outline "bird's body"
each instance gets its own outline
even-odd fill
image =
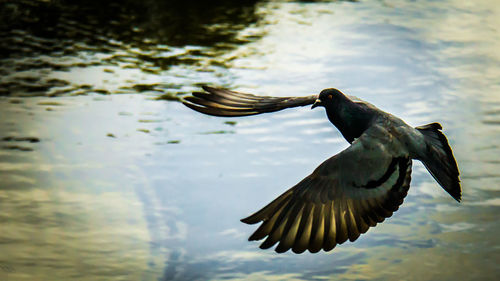
[[[302,97],[267,97],[241,93],[204,86],[205,93],[196,91],[192,96],[185,98],[184,104],[192,109],[209,115],[237,117],[277,111],[287,108],[313,104],[312,108],[320,105],[325,107],[328,119],[337,127],[344,137],[352,145],[323,162],[307,177],[260,210],[241,221],[251,224],[262,222],[258,229],[250,236],[249,240],[258,240],[266,238],[260,248],[267,249],[279,242],[275,250],[280,253],[291,249],[298,254],[304,251],[316,252],[322,249],[328,251],[347,240],[354,241],[371,227],[391,216],[399,207],[407,193],[411,178],[412,159],[421,160],[431,174],[442,187],[459,202],[461,195],[458,167],[440,125],[435,123],[413,128],[397,117],[383,111],[369,103],[345,95],[336,89],[325,89],[318,95]]]

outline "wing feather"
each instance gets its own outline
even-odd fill
[[[310,238],[313,218],[313,212],[315,205],[311,203],[307,203],[304,212],[300,227],[297,232],[297,237],[292,249],[294,253],[301,253],[305,251],[308,247]]]
[[[348,240],[354,241],[371,227],[391,216],[399,207],[407,193],[411,178],[411,161],[407,152],[399,148],[396,138],[391,137],[388,132],[378,128],[368,130],[345,150],[322,163],[314,172],[256,213],[241,221],[251,224],[262,222],[261,226],[250,236],[250,240],[259,240],[267,237],[260,247],[266,250],[279,242],[275,250],[280,253],[291,249],[296,253],[303,253],[307,248],[312,254],[322,249],[328,251]]]
[[[348,238],[348,232],[345,219],[345,201],[343,200],[338,200],[336,205],[335,206],[335,211],[337,226],[336,224],[337,230],[337,244],[341,244],[345,242]]]
[[[333,249],[336,245],[336,221],[335,219],[333,207],[334,201],[332,200],[326,204],[325,221],[325,236],[324,241],[323,248],[325,251],[329,251]]]
[[[281,214],[285,206],[283,203],[279,208],[272,216],[269,220],[265,220],[253,234],[249,237],[249,241],[258,240],[262,239],[263,238],[269,234],[272,230],[278,218]]]
[[[315,210],[314,214],[313,223],[311,234],[311,238],[309,248],[310,253],[315,253],[322,249],[324,236],[324,204],[320,204]]]
[[[191,96],[184,97],[183,104],[196,111],[209,115],[231,117],[245,116],[278,111],[288,108],[310,105],[317,99],[317,95],[306,96],[302,97],[282,97],[260,96],[245,93],[237,92],[225,89],[206,86],[201,87],[207,92],[193,92]]]
[[[283,233],[285,233],[284,234],[275,250],[279,253],[285,252],[289,250],[292,246],[296,238],[297,232],[303,215],[304,205],[295,205],[297,206],[293,209],[299,209],[294,219],[293,220],[289,220],[285,229]]]

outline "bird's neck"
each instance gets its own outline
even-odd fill
[[[327,115],[330,122],[334,124],[349,143],[351,143],[363,133],[369,126],[372,121],[373,115],[369,113],[370,109],[360,104],[355,103],[350,101],[341,105],[334,106],[331,108],[327,108]]]

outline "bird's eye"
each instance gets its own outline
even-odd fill
[[[331,95],[328,95],[329,100],[330,99],[333,99],[333,95],[329,94]]]

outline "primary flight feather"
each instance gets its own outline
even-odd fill
[[[202,113],[215,116],[236,117],[272,112],[294,107],[310,105],[314,108],[320,105],[326,109],[327,116],[351,145],[344,150],[323,162],[308,176],[257,212],[241,221],[249,224],[262,223],[254,233],[250,236],[249,240],[264,240],[260,247],[266,249],[278,244],[274,250],[279,253],[291,250],[296,253],[301,253],[307,250],[314,253],[322,249],[328,251],[347,240],[354,241],[363,233],[393,214],[403,202],[409,188],[411,177],[412,159],[420,160],[439,184],[457,201],[461,201],[461,190],[458,168],[450,147],[440,124],[435,123],[413,128],[400,119],[379,109],[367,102],[345,95],[337,89],[324,89],[320,94],[302,97],[280,97],[260,96],[232,91],[225,89],[203,86],[204,92],[194,92],[192,96],[185,97],[183,103],[190,108]]]

